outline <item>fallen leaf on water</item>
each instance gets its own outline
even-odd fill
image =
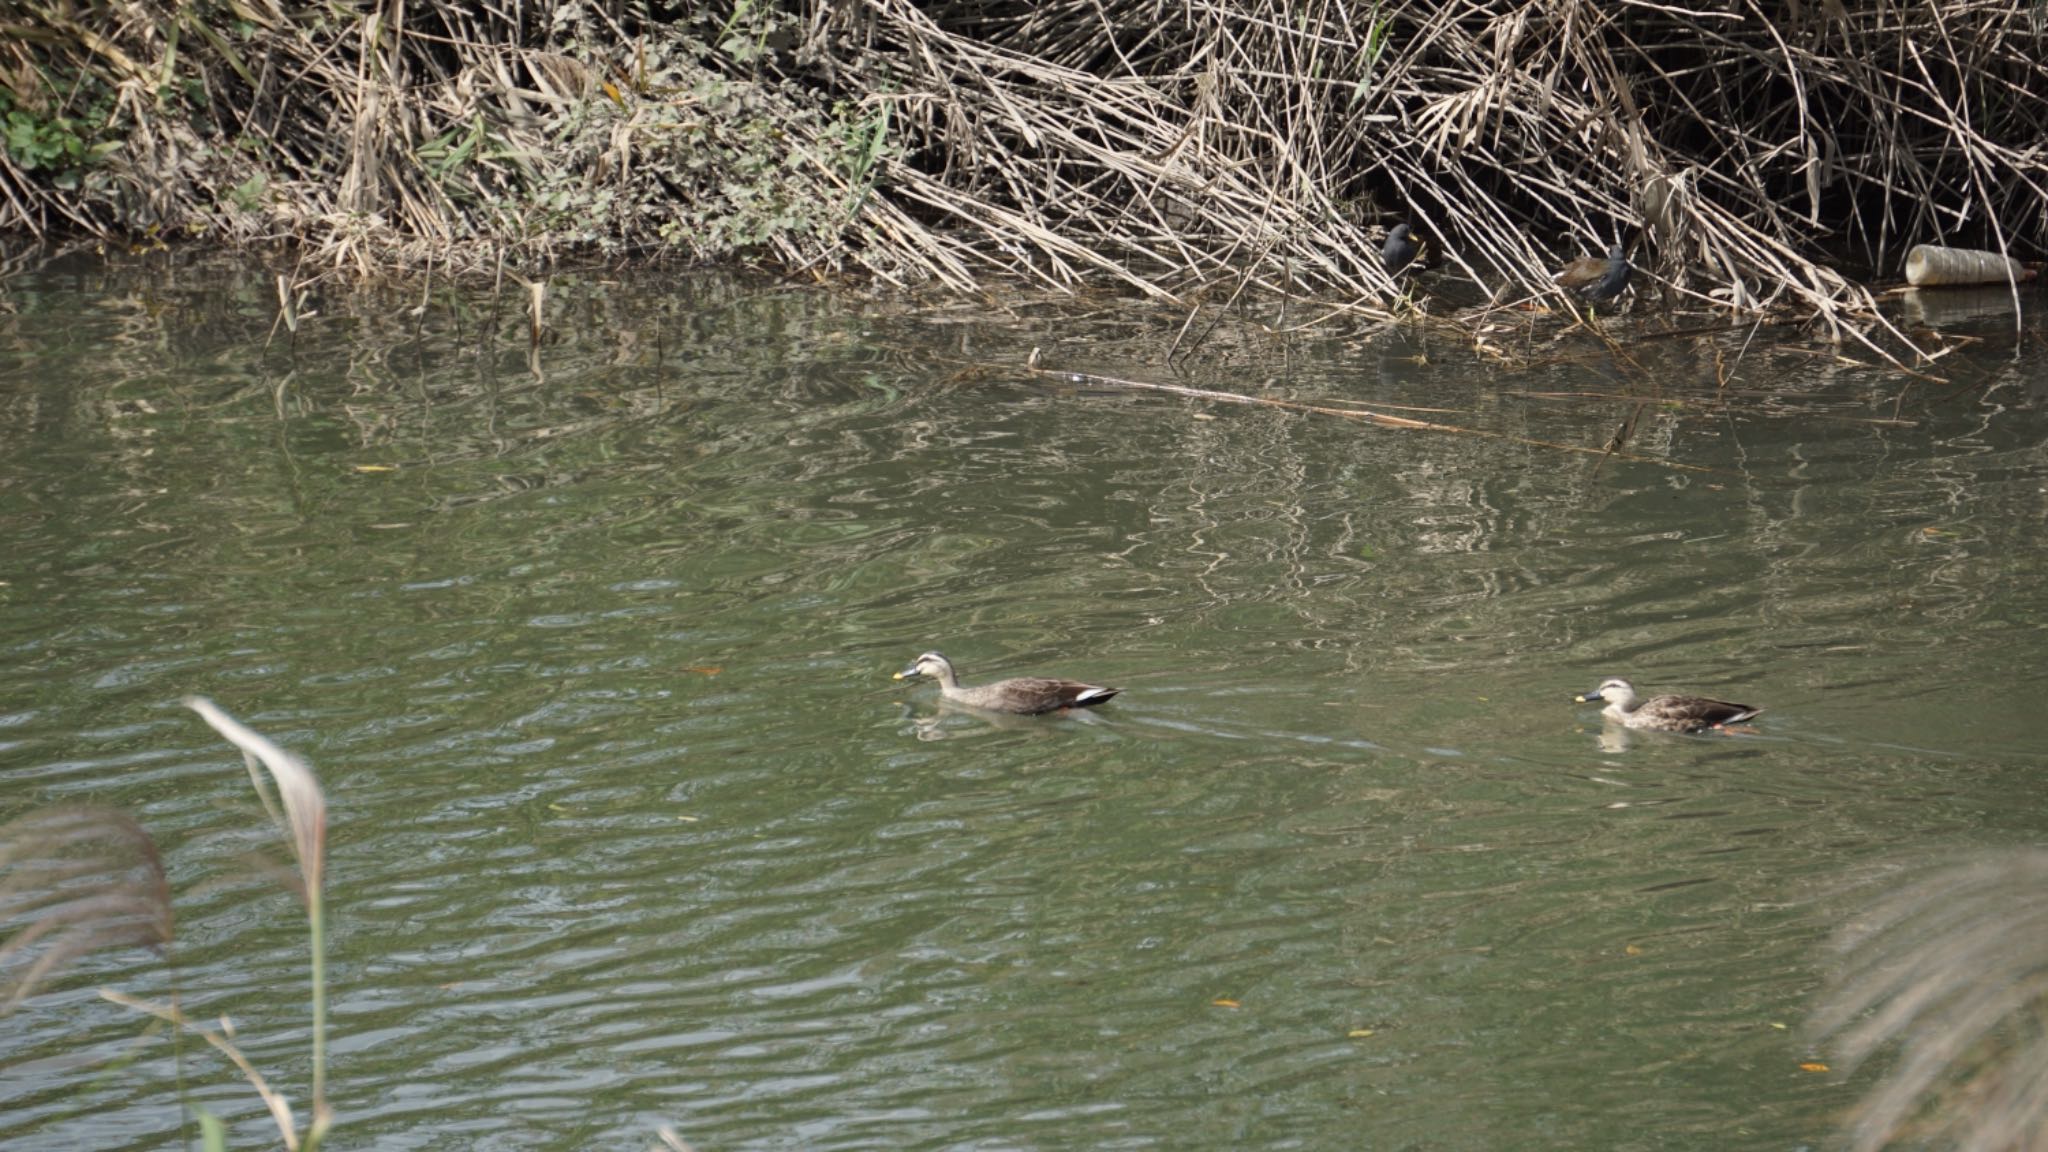
[[[1829,1071],[1829,1066],[1824,1063],[1818,1062],[1804,1062],[1799,1065],[1801,1070],[1814,1073]]]
[[[1624,950],[1626,955],[1633,956],[1638,956],[1643,954],[1644,950],[1640,946],[1633,944],[1628,944]]]
[[[678,815],[676,819],[683,822],[699,822],[700,818],[692,815]]]
[[[354,471],[361,473],[385,473],[398,471],[397,467],[384,465],[360,464],[354,466]]]
[[[1364,1038],[1374,1036],[1374,1030],[1370,1029],[1354,1029],[1347,1033],[1347,1038]]]
[[[1235,1009],[1241,1006],[1239,1001],[1233,999],[1219,998],[1212,1001],[1212,1006]]]
[[[1788,1026],[1781,1022],[1771,1022],[1770,1027],[1777,1030],[1787,1030]]]

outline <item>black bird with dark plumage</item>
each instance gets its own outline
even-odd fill
[[[1381,252],[1384,271],[1391,277],[1399,275],[1414,261],[1420,250],[1420,242],[1414,235],[1410,225],[1402,223],[1394,226],[1389,232]]]

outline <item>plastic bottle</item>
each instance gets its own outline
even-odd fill
[[[1914,287],[1973,284],[2032,280],[2037,272],[2016,261],[1994,252],[1950,248],[1930,245],[1917,245],[1907,253],[1905,269],[1907,282]]]

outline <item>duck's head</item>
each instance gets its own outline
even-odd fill
[[[906,668],[894,674],[894,679],[900,680],[924,676],[931,676],[943,680],[951,677],[953,670],[949,660],[939,652],[933,651],[921,654]]]
[[[1579,695],[1574,698],[1577,703],[1604,703],[1618,705],[1626,709],[1636,700],[1636,694],[1629,680],[1618,678],[1610,678],[1605,680],[1595,689]]]

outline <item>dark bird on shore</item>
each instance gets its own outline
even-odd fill
[[[939,652],[927,652],[917,657],[910,666],[895,674],[895,680],[928,675],[937,681],[944,699],[960,704],[989,711],[1019,714],[1036,714],[1071,708],[1091,707],[1105,702],[1118,694],[1119,689],[1054,678],[1019,677],[971,687],[960,686],[951,662]]]
[[[1421,245],[1408,224],[1402,223],[1394,226],[1389,232],[1381,252],[1384,271],[1391,277],[1398,275],[1410,265],[1419,253]]]
[[[1567,264],[1555,277],[1555,282],[1568,290],[1574,291],[1590,302],[1598,303],[1610,301],[1618,297],[1628,284],[1632,270],[1622,247],[1618,245],[1611,249],[1606,257],[1581,257]]]
[[[1604,703],[1603,718],[1629,728],[1679,732],[1695,732],[1741,722],[1757,716],[1762,709],[1708,698],[1669,694],[1639,699],[1633,686],[1625,679],[1609,678],[1596,689],[1573,698],[1578,703]]]

